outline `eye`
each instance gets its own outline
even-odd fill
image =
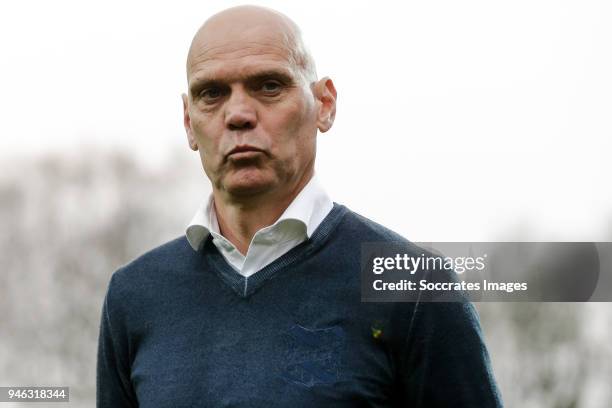
[[[274,95],[278,94],[281,90],[283,85],[279,82],[275,80],[266,80],[268,81],[264,81],[261,85],[261,90],[267,95]]]
[[[199,93],[200,98],[207,103],[212,103],[217,101],[222,95],[222,90],[218,87],[211,87],[203,90]]]

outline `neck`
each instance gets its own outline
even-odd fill
[[[304,187],[312,178],[314,172],[310,172],[289,190],[281,191],[272,191],[263,193],[256,196],[250,196],[246,199],[237,199],[233,197],[225,197],[217,191],[213,191],[216,214],[221,234],[227,239],[245,256],[253,237],[258,230],[274,224]]]

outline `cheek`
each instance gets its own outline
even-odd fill
[[[269,112],[268,128],[273,136],[273,142],[277,147],[285,151],[289,150],[298,154],[302,152],[303,147],[309,144],[316,133],[316,122],[312,107],[308,105],[306,101],[295,101],[286,104],[280,112]]]
[[[201,155],[206,154],[208,156],[215,153],[218,149],[218,141],[213,136],[219,134],[216,123],[217,119],[214,116],[201,113],[196,113],[192,118],[192,127],[193,135],[198,145]]]

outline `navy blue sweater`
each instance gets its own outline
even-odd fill
[[[106,408],[139,407],[147,408],[224,407],[497,407],[501,405],[475,310],[470,303],[361,303],[360,298],[360,251],[362,242],[405,241],[403,237],[335,203],[334,208],[309,239],[250,277],[239,275],[227,263],[209,238],[196,253],[183,236],[152,250],[115,272],[111,278],[102,309],[97,366],[97,406]]]

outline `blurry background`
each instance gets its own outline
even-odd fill
[[[416,241],[493,241],[497,240],[610,241],[612,237],[611,145],[612,67],[612,3],[604,1],[448,1],[416,2],[307,2],[257,1],[289,14],[302,28],[321,75],[331,75],[339,92],[337,119],[333,129],[320,137],[316,171],[332,198]],[[70,385],[72,407],[93,407],[95,395],[95,361],[100,310],[107,283],[114,269],[145,251],[181,234],[210,189],[196,154],[188,149],[182,123],[180,94],[186,90],[184,62],[192,36],[206,17],[238,1],[150,2],[24,1],[0,4],[0,385]],[[607,407],[612,396],[612,318],[609,304],[538,304],[482,303],[479,308],[494,367],[507,407]]]

